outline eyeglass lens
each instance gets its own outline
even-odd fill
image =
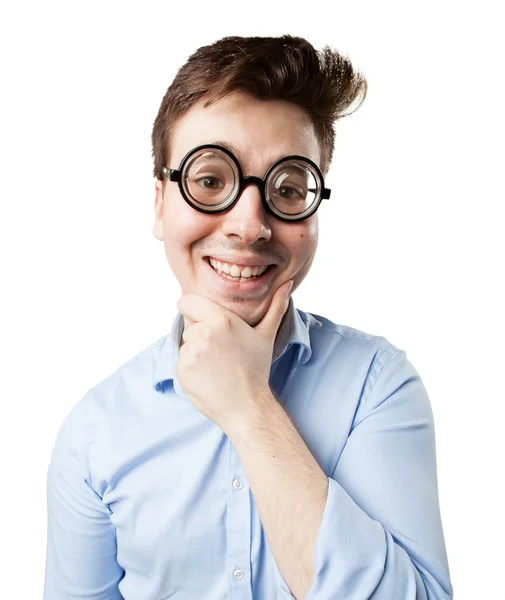
[[[204,209],[224,208],[233,202],[240,186],[239,173],[234,162],[227,154],[216,149],[201,149],[187,161],[183,172],[182,181],[186,193],[193,202]],[[307,211],[319,198],[321,191],[321,185],[311,165],[301,159],[288,159],[275,167],[269,174],[265,189],[266,199],[277,210],[287,215],[298,215]]]

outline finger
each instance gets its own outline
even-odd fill
[[[274,340],[279,326],[286,311],[289,304],[290,292],[293,284],[293,280],[289,280],[277,289],[267,310],[267,311],[259,323],[254,328],[258,333],[264,337],[273,341]]]
[[[177,303],[178,309],[186,318],[191,319],[193,323],[205,321],[210,323],[214,322],[218,316],[222,316],[223,312],[229,315],[235,314],[205,296],[198,294],[183,294]]]
[[[186,342],[190,342],[208,338],[208,325],[204,322],[200,322],[198,323],[192,323],[189,327],[185,328],[182,335],[182,339]]]

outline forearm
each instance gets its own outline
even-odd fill
[[[296,600],[304,599],[314,578],[314,550],[327,498],[328,479],[307,447],[289,416],[271,393],[265,393],[260,400],[256,398],[252,408],[240,422],[231,424],[226,432],[237,451],[248,479],[268,542],[276,563]]]

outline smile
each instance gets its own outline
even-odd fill
[[[209,256],[202,259],[206,266],[206,271],[212,275],[213,281],[219,285],[225,292],[243,291],[252,292],[266,290],[271,279],[276,269],[276,265],[270,265],[259,275],[247,277],[233,276],[224,272],[217,271],[210,263]]]

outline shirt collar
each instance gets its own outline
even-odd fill
[[[309,328],[314,319],[306,313],[295,308],[293,296],[291,296],[285,320],[278,334],[274,345],[273,362],[283,354],[290,346],[295,344],[299,346],[298,361],[304,365],[310,358],[312,353],[310,341]],[[170,334],[165,337],[154,372],[153,389],[158,392],[164,393],[164,382],[175,379],[175,366],[178,360],[180,343],[184,325],[184,320],[182,314],[178,312],[173,322]]]

